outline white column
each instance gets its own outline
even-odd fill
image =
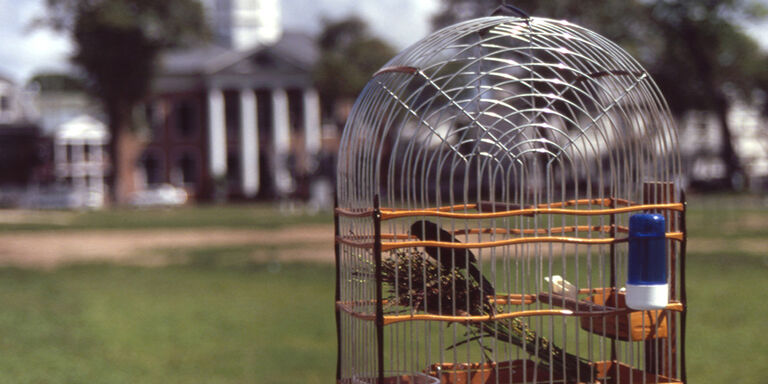
[[[55,140],[55,150],[54,155],[55,173],[57,178],[63,178],[68,167],[69,158],[67,160],[66,147],[66,141],[63,140],[57,137]]]
[[[107,145],[107,141],[103,139],[99,141],[91,147],[92,152],[91,153],[92,157],[91,161],[95,170],[96,170],[97,186],[98,191],[104,196],[106,192],[104,178],[105,180],[105,170],[104,157],[103,153],[105,145]]]
[[[210,89],[208,92],[208,135],[209,145],[208,149],[209,155],[209,169],[211,177],[215,179],[225,177],[227,169],[226,158],[226,134],[224,100],[223,92],[219,89]]]
[[[241,164],[241,176],[243,192],[246,197],[253,197],[259,192],[259,154],[257,120],[257,109],[256,98],[253,90],[249,89],[240,90],[240,109],[241,113],[240,124]]]
[[[293,188],[293,183],[287,163],[290,149],[290,133],[289,110],[287,92],[283,89],[272,89],[273,129],[274,171],[274,182],[278,195],[282,195],[288,193]]]
[[[86,179],[88,172],[87,165],[85,161],[85,155],[84,150],[87,143],[81,140],[73,142],[73,151],[72,149],[73,157],[72,163],[73,169],[73,183],[78,192],[82,193],[87,190]]]
[[[305,150],[307,156],[313,158],[319,151],[321,146],[320,121],[320,111],[318,94],[315,89],[310,88],[304,91],[303,96],[304,114],[303,118],[304,122]]]

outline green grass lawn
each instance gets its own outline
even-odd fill
[[[0,269],[0,351],[0,383],[326,383],[332,381],[335,368],[335,328],[332,309],[333,269],[331,265],[226,263],[222,265],[205,262],[173,267],[147,268],[101,265],[72,266],[51,272],[11,269]]]
[[[689,302],[687,358],[690,383],[765,383],[768,379],[768,307],[764,300],[768,287],[768,254],[757,255],[729,254],[691,254],[689,260],[689,278],[688,282]]]
[[[23,219],[15,220],[2,220],[10,214],[0,210],[0,231],[63,230],[131,229],[164,228],[198,228],[209,227],[232,228],[251,228],[258,229],[283,227],[288,225],[303,224],[332,223],[331,212],[323,212],[316,214],[308,214],[299,208],[292,209],[288,208],[280,209],[272,205],[262,204],[232,204],[230,205],[209,205],[151,209],[132,209],[126,208],[91,211],[48,211],[22,212]]]
[[[151,268],[99,264],[71,266],[48,271],[0,268],[0,383],[333,383],[336,347],[333,311],[333,265],[249,261],[249,246],[192,249],[185,254],[187,263]],[[689,303],[687,359],[690,383],[765,383],[768,372],[768,307],[763,300],[768,288],[768,251],[747,251],[727,247],[734,238],[764,243],[768,250],[768,210],[762,202],[746,203],[737,198],[691,199],[689,222],[691,241],[698,239],[714,240],[726,245],[710,252],[698,251],[688,255],[688,281]],[[270,221],[253,212],[266,207],[209,207],[161,211],[110,211],[79,214],[75,228],[189,227],[214,226],[264,227]],[[287,216],[279,226],[305,221],[298,216]]]
[[[335,331],[332,307],[333,269],[332,265],[295,264],[251,264],[236,256],[216,263],[205,256],[186,265],[153,268],[101,265],[79,265],[51,271],[0,269],[0,351],[0,383],[327,383],[333,381],[335,365]],[[766,256],[691,254],[688,272],[690,299],[687,357],[690,383],[764,383],[768,373],[767,306],[761,303],[768,286]]]

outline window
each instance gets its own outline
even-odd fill
[[[145,104],[145,116],[150,132],[152,140],[157,140],[162,137],[163,127],[162,114],[162,110],[161,106],[159,102],[149,102]]]
[[[303,101],[303,95],[302,90],[293,89],[289,89],[287,92],[289,109],[289,121],[293,133],[299,132],[303,126],[303,114],[304,110]]]
[[[180,158],[178,162],[177,166],[181,173],[181,182],[185,185],[193,185],[197,183],[198,179],[198,167],[196,159],[191,153],[184,153]]]
[[[272,134],[272,112],[271,91],[262,89],[263,90],[257,90],[256,94],[257,100],[257,120],[259,140],[262,145],[266,145],[271,142]]]
[[[163,182],[160,161],[156,153],[152,152],[145,152],[142,159],[141,163],[143,167],[146,179],[146,184],[151,186],[159,184]]]
[[[235,153],[230,153],[227,157],[227,180],[230,185],[238,185],[240,181],[240,159],[239,154]]]
[[[197,130],[197,120],[195,117],[195,105],[189,100],[184,99],[176,102],[174,106],[174,118],[176,131],[179,137],[184,138],[189,138],[195,135]]]

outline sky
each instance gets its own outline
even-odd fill
[[[430,33],[429,17],[438,9],[440,0],[278,0],[282,7],[282,24],[286,30],[303,31],[313,34],[320,30],[324,19],[337,19],[353,14],[359,15],[367,21],[375,34],[387,40],[399,49],[404,48]],[[22,84],[37,71],[65,70],[69,67],[68,58],[72,50],[72,44],[65,34],[57,33],[41,28],[30,28],[34,19],[44,14],[44,0],[0,0],[0,75],[9,77]],[[768,49],[768,21],[762,24],[749,26],[747,30],[760,41],[763,47]]]
[[[350,15],[357,14],[365,19],[376,36],[382,37],[400,49],[404,48],[426,36],[431,30],[429,22],[430,16],[438,10],[440,0],[282,0],[283,26],[289,30],[304,30],[313,33],[319,32],[323,23],[323,19],[339,19]]]
[[[48,30],[31,28],[32,21],[43,14],[44,0],[0,0],[0,74],[13,79],[19,82],[24,81],[36,70],[59,70],[67,67],[67,58],[72,45],[66,36]]]
[[[323,18],[336,19],[353,14],[358,14],[367,20],[374,33],[389,41],[398,48],[404,48],[429,33],[429,16],[438,8],[438,0],[279,0],[282,4],[282,18],[284,28],[288,30],[299,30],[314,34],[321,30]],[[31,22],[44,14],[44,0],[0,0],[0,75],[11,78],[19,83],[23,83],[37,71],[65,70],[69,67],[68,59],[72,51],[72,44],[65,34],[52,32],[43,28],[31,28]]]

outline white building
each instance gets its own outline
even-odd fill
[[[154,84],[155,94],[150,103],[152,111],[152,134],[141,160],[147,185],[167,183],[186,188],[193,198],[207,199],[225,194],[232,197],[252,198],[257,196],[286,197],[300,187],[296,178],[311,173],[311,166],[321,146],[320,107],[317,91],[313,88],[312,67],[317,57],[317,51],[312,39],[302,34],[286,33],[276,43],[241,52],[217,46],[210,46],[170,53],[164,57],[162,70]]]
[[[18,86],[10,79],[0,75],[0,124],[17,124],[32,121],[36,119],[37,115],[31,101],[32,100],[30,92]]]
[[[106,150],[110,136],[105,124],[99,120],[89,115],[83,114],[66,121],[57,128],[54,135],[54,158],[55,174],[58,182],[66,186],[84,206],[98,207],[104,204],[107,191],[105,179],[108,164]]]
[[[707,111],[692,111],[685,114],[679,123],[679,138],[681,151],[690,183],[706,183],[728,182],[731,176],[727,174],[726,166],[720,157],[721,143],[720,123],[716,113]],[[750,182],[750,187],[755,190],[760,190],[768,187],[768,142],[768,121],[760,113],[758,109],[740,102],[734,102],[728,115],[728,121],[733,143],[734,149]]]
[[[321,146],[320,103],[313,85],[312,71],[318,55],[314,40],[308,35],[281,31],[279,0],[208,0],[203,3],[216,37],[214,43],[167,53],[162,59],[162,65],[154,85],[154,95],[148,102],[151,133],[142,156],[139,173],[144,175],[143,183],[150,187],[168,183],[183,188],[195,199],[246,198],[283,198],[304,193],[309,189],[307,181],[313,172]]]

